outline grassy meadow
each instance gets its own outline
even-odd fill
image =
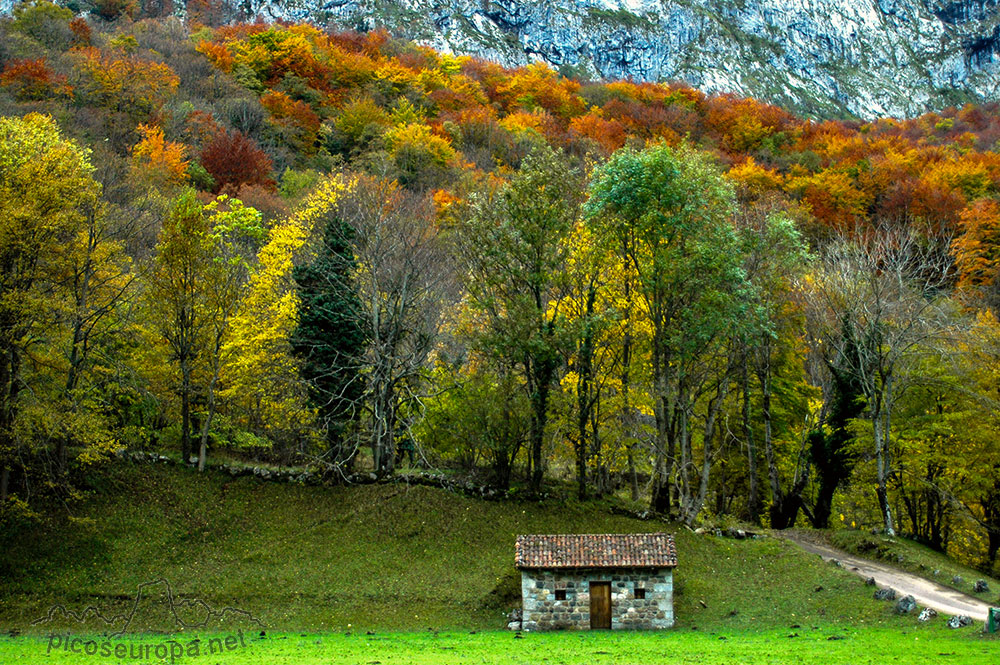
[[[175,663],[223,663],[227,665],[247,665],[265,663],[272,665],[355,665],[359,663],[386,665],[546,664],[557,665],[653,665],[661,663],[703,665],[765,665],[793,663],[825,665],[883,665],[887,663],[959,663],[963,665],[995,664],[1000,642],[977,633],[956,634],[942,627],[858,627],[822,625],[753,632],[728,630],[708,631],[682,630],[661,632],[572,632],[528,634],[520,638],[509,632],[430,632],[377,634],[355,633],[278,633],[246,638],[244,644],[222,654],[177,657]],[[28,665],[39,663],[68,664],[94,662],[120,662],[72,654],[58,648],[50,650],[44,637],[0,639],[0,661]],[[165,644],[161,652],[166,652],[167,637],[132,637],[124,643],[134,649],[139,644]],[[150,662],[172,662],[168,657]],[[212,636],[200,635],[204,643]]]
[[[123,463],[92,479],[93,493],[75,512],[73,523],[33,528],[6,540],[0,575],[0,651],[0,663],[120,662],[48,648],[48,635],[97,635],[111,630],[91,613],[82,622],[71,616],[95,607],[106,619],[131,615],[126,639],[155,644],[243,632],[248,645],[218,657],[202,655],[190,662],[233,663],[706,663],[865,662],[890,652],[903,663],[917,654],[945,653],[952,663],[994,662],[1000,645],[976,628],[946,631],[943,617],[930,626],[894,614],[891,603],[876,602],[861,579],[779,538],[734,539],[694,533],[680,526],[611,514],[606,503],[562,500],[489,502],[404,482],[335,489],[274,483],[159,465]],[[680,560],[675,576],[676,629],[665,633],[573,633],[515,636],[503,630],[509,609],[519,604],[520,582],[512,561],[515,534],[535,532],[638,532],[659,530],[674,532]],[[136,604],[136,588],[154,581]],[[171,610],[190,627],[179,631]]]

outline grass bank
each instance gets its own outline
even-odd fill
[[[518,533],[674,532],[680,561],[675,577],[675,611],[679,628],[693,631],[785,629],[793,625],[913,627],[913,617],[894,617],[890,604],[874,602],[862,580],[778,538],[740,540],[697,534],[673,525],[612,515],[604,504],[572,501],[494,502],[469,498],[434,488],[389,484],[334,489],[240,478],[161,465],[123,463],[93,480],[93,496],[77,510],[76,523],[24,532],[6,542],[0,564],[0,629],[36,635],[63,629],[98,632],[109,629],[92,613],[81,623],[67,613],[95,608],[119,627],[129,613],[129,631],[176,631],[176,618],[208,629],[255,628],[258,621],[270,631],[364,631],[489,630],[504,627],[507,610],[520,603],[519,575],[513,566],[513,542]],[[253,614],[253,622],[241,614],[207,614],[233,607]],[[135,610],[136,589],[148,582],[157,582],[144,590]],[[51,620],[36,626],[32,622],[51,613]]]

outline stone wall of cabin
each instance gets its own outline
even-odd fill
[[[590,582],[610,582],[611,598],[612,629],[659,629],[671,627],[674,622],[672,569],[664,569],[536,570],[522,570],[522,592],[523,630],[590,629]],[[643,588],[647,591],[644,599],[635,599],[635,588]],[[555,600],[555,590],[566,590],[566,600]]]

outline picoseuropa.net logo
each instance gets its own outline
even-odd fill
[[[134,597],[124,612],[109,612],[92,605],[79,612],[68,609],[63,605],[53,605],[44,616],[32,622],[32,626],[69,622],[79,627],[77,634],[72,629],[53,631],[48,635],[46,654],[64,653],[125,661],[150,661],[175,663],[207,655],[218,655],[249,648],[249,641],[243,628],[265,628],[264,624],[249,611],[232,607],[215,609],[202,599],[177,597],[168,581],[162,578],[139,584]],[[220,634],[203,638],[181,639],[167,635],[133,634],[138,630],[167,633],[184,630],[203,629]]]
[[[147,660],[175,663],[185,658],[190,659],[205,655],[218,655],[247,647],[243,631],[239,631],[234,635],[210,638],[206,640],[196,639],[184,642],[173,640],[162,642],[113,640],[104,638],[97,639],[75,636],[69,633],[61,635],[49,635],[46,655],[61,651],[81,655],[108,658],[114,657],[119,660]]]

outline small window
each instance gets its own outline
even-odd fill
[[[555,591],[555,600],[559,601],[562,600],[566,600],[566,589],[559,589]]]
[[[634,598],[638,600],[646,598],[646,588],[634,588]]]

